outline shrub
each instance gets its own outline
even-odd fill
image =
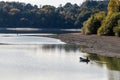
[[[110,0],[109,4],[108,5],[108,15],[111,14],[115,12],[120,12],[120,8],[119,10],[120,6],[120,1],[118,0]]]
[[[98,29],[101,25],[101,23],[105,16],[105,12],[101,12],[97,13],[91,16],[88,20],[83,23],[82,33],[85,34],[97,34],[97,31]]]
[[[100,28],[98,29],[97,34],[100,35],[114,35],[113,28],[114,27],[118,25],[118,22],[117,22],[120,18],[120,13],[119,12],[115,12],[117,13],[114,13],[110,15],[109,15],[104,19]]]
[[[113,30],[115,35],[116,36],[120,37],[120,26],[117,26],[116,28],[115,26]]]

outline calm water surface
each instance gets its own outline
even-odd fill
[[[23,37],[18,40],[18,38],[6,37],[2,38],[1,36],[0,40],[3,41],[4,45],[0,45],[0,80],[120,80],[120,59],[110,58],[105,57],[97,55],[92,55],[81,52],[81,48],[80,46],[72,45],[61,44],[61,42],[60,40],[56,40],[55,43],[48,44],[50,43],[50,41],[54,42],[54,39],[45,38],[41,37],[40,39],[37,38],[38,43],[43,41],[40,40],[48,39],[46,40],[46,44],[33,44],[35,43],[29,44],[32,41],[30,40],[35,40],[31,38],[35,38],[36,40],[36,37],[27,37]],[[91,61],[88,63],[86,63],[80,62],[79,57],[85,57],[88,56]],[[13,42],[13,38],[15,42],[16,40],[16,44],[12,44]],[[21,42],[23,42],[23,44],[17,44]],[[30,42],[26,44],[25,45],[26,42]],[[28,39],[26,39],[26,38],[30,38]],[[7,44],[4,43],[7,42]]]

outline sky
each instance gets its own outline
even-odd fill
[[[58,7],[61,3],[63,5],[68,2],[71,2],[72,4],[76,4],[75,3],[79,5],[85,0],[0,0],[1,1],[10,1],[8,2],[13,1],[21,2],[30,3],[34,5],[35,5],[35,4],[39,6],[40,5],[47,5],[45,4],[49,5],[52,5]]]

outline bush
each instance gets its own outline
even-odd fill
[[[86,21],[83,23],[82,33],[85,34],[91,34],[92,32],[91,31],[91,27],[89,26],[92,26],[92,22],[94,19],[93,15],[92,17],[91,17]]]
[[[118,21],[120,18],[120,13],[119,12],[115,12],[117,13],[114,13],[106,17],[105,20],[103,20],[101,27],[98,29],[97,34],[100,35],[114,35],[113,28],[114,27],[118,25]]]
[[[97,34],[97,31],[98,29],[101,25],[101,23],[105,16],[105,12],[99,12],[99,13],[92,15],[88,20],[83,23],[82,33],[85,34]]]
[[[120,8],[119,10],[120,6],[120,1],[118,0],[110,0],[109,4],[108,5],[108,15],[109,15],[115,12],[120,12]]]
[[[120,26],[117,26],[116,28],[115,26],[113,30],[115,35],[116,36],[120,37]]]

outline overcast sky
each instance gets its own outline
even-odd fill
[[[41,5],[39,4],[43,5],[47,5],[45,4],[52,5],[53,5],[57,7],[58,5],[63,4],[63,5],[68,2],[71,2],[72,4],[77,3],[79,5],[85,0],[0,0],[1,1],[14,1],[21,2],[30,3],[34,5],[34,4]]]

